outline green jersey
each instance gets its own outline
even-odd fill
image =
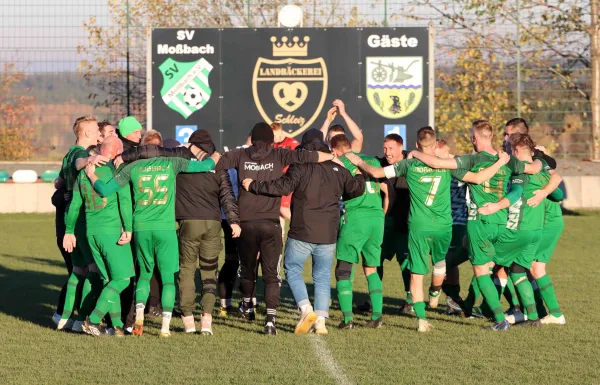
[[[175,211],[175,197],[176,175],[187,170],[191,160],[179,158],[168,158],[158,157],[149,159],[135,161],[120,169],[114,178],[119,186],[125,186],[131,181],[134,193],[133,197],[134,201],[133,224],[134,231],[161,230],[176,230]]]
[[[520,230],[529,231],[542,230],[544,226],[544,221],[545,205],[541,204],[535,207],[530,207],[526,201],[534,196],[533,192],[542,189],[548,182],[550,178],[550,174],[544,171],[542,171],[534,175],[521,174],[512,177],[511,181],[512,185],[521,185],[523,188],[523,192],[520,198],[508,208],[508,215],[507,228],[513,230]],[[543,165],[545,163],[542,159]]]
[[[506,194],[509,181],[511,176],[523,174],[525,165],[515,157],[511,156],[510,161],[505,165],[489,180],[479,185],[468,183],[469,191],[467,203],[469,207],[468,220],[481,220],[486,223],[504,225],[507,223],[507,210],[503,209],[491,215],[480,215],[477,209],[488,203],[495,203],[500,201]],[[479,153],[460,156],[455,158],[459,169],[465,169],[474,172],[478,172],[491,166],[499,159],[498,155],[493,155],[486,152],[479,152]]]
[[[88,236],[109,234],[119,234],[123,231],[132,232],[132,209],[131,194],[129,189],[123,189],[106,197],[99,196],[94,190],[90,180],[86,175],[84,170],[81,170],[77,178],[73,193],[73,197],[70,208],[67,213],[66,234],[74,234],[75,224],[79,214],[80,208],[84,208],[86,220],[86,233]],[[115,173],[115,169],[111,162],[96,169],[95,173],[99,180],[106,182],[110,181]]]
[[[547,228],[559,226],[561,227],[564,226],[564,222],[561,208],[560,203],[549,199],[545,199],[544,202],[545,213],[544,214],[544,228]],[[553,169],[546,163],[545,163],[541,157],[535,157],[534,160],[538,159],[542,160],[543,166],[542,172],[547,174],[549,179],[551,175],[550,172]]]
[[[66,213],[68,212],[73,192],[78,174],[78,171],[76,167],[76,161],[81,158],[86,158],[89,156],[86,150],[80,145],[70,146],[68,153],[64,156],[59,176],[64,181],[66,195],[69,196],[65,210],[65,223],[66,221]],[[81,206],[81,210],[77,218],[79,225],[85,225],[85,210]]]
[[[452,178],[462,179],[468,171],[463,169],[456,170],[438,169],[433,169],[416,159],[407,159],[397,163],[384,169],[388,178],[397,177],[405,177],[409,188],[410,200],[409,226],[411,230],[426,231],[435,231],[448,229],[452,226],[451,203],[450,189]]]
[[[345,207],[347,212],[367,211],[379,215],[384,216],[382,205],[382,199],[380,193],[380,186],[378,180],[369,175],[365,175],[366,185],[365,192],[360,196],[344,202]],[[338,158],[343,162],[345,167],[349,170],[352,175],[355,176],[359,168],[349,161],[344,155]],[[361,154],[355,153],[358,156],[366,163],[375,167],[380,168],[380,162],[375,158]]]

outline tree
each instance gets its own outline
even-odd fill
[[[15,68],[14,64],[4,64],[3,70],[0,74],[0,160],[28,160],[34,153],[34,131],[30,124],[30,120],[32,116],[32,105],[35,101],[35,98],[28,96],[14,96],[11,92],[16,84],[23,80],[24,74],[19,72],[15,72]]]

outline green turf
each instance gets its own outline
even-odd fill
[[[280,334],[272,339],[261,334],[261,321],[251,325],[233,317],[226,319],[215,316],[215,337],[183,335],[181,320],[173,320],[174,336],[167,341],[157,338],[159,320],[152,321],[143,338],[95,338],[54,331],[50,320],[59,289],[66,277],[61,257],[55,246],[53,215],[0,215],[0,384],[51,384],[200,383],[223,384],[335,384],[336,380],[315,354],[314,338],[321,338],[349,383],[359,384],[488,383],[578,384],[599,383],[598,354],[600,343],[597,328],[600,313],[594,296],[599,290],[597,256],[600,245],[598,213],[580,213],[566,218],[566,229],[549,269],[562,308],[569,323],[563,327],[546,326],[540,329],[514,329],[507,333],[494,333],[480,330],[488,322],[481,320],[466,320],[442,315],[445,305],[438,312],[428,311],[435,330],[426,336],[415,332],[415,318],[396,315],[404,295],[396,262],[387,262],[384,283],[384,328],[376,330],[337,331],[334,326],[341,321],[341,314],[334,302],[328,337],[292,335],[297,315],[290,293],[285,285],[278,320]],[[359,301],[365,299],[366,281],[361,273],[356,275],[355,284],[360,293]],[[470,277],[467,265],[462,269],[463,295]],[[367,321],[366,315],[358,315],[356,323],[360,326]]]

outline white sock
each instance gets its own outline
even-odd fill
[[[143,304],[136,304],[136,313],[135,320],[138,321],[143,321],[144,319],[144,313],[145,305]]]
[[[133,327],[129,327],[125,330],[129,333],[132,333],[133,329]]]
[[[221,307],[226,307],[227,305],[227,300],[225,299],[221,299],[220,301]]]
[[[503,290],[506,286],[508,281],[507,279],[502,278],[498,280],[500,281],[499,282]]]
[[[257,304],[257,299],[258,298],[254,297],[252,299],[253,306],[256,306]]]
[[[321,316],[318,316],[317,319],[316,323],[317,322],[323,322],[325,321],[325,317]]]
[[[169,332],[171,319],[172,317],[172,313],[170,312],[163,312],[162,315],[162,323],[161,332]]]
[[[306,305],[302,305],[301,304],[300,309],[302,313],[306,313],[309,308],[311,308],[311,305],[309,304],[304,304]]]

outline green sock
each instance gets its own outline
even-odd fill
[[[413,308],[415,312],[417,319],[422,320],[426,320],[426,313],[425,308],[426,306],[424,302],[420,301],[421,302],[416,302],[413,304]]]
[[[498,295],[498,293],[491,278],[490,274],[485,274],[476,278],[477,283],[480,291],[484,299],[493,313],[496,322],[503,322],[505,318]]]
[[[65,300],[63,312],[61,316],[62,319],[66,319],[70,318],[74,308],[77,294],[81,289],[85,279],[85,277],[81,275],[75,273],[71,273],[68,280],[67,285],[67,289],[65,295]]]
[[[503,293],[505,298],[511,307],[518,307],[520,306],[518,298],[515,289],[512,279],[511,279],[509,275],[506,286],[504,289]]]
[[[85,278],[85,281],[83,285],[80,309],[77,319],[79,321],[83,321],[90,315],[94,308],[102,290],[103,286],[103,281],[98,273],[92,272],[88,272]]]
[[[535,279],[530,279],[530,283],[532,286],[534,294],[534,298],[538,315],[540,319],[545,317],[548,313],[545,307],[543,298],[542,297],[537,283]]]
[[[137,281],[135,295],[135,304],[146,304],[149,296],[150,288],[150,280],[153,272],[146,272],[142,271]]]
[[[129,280],[120,280],[116,281],[110,281],[104,288],[98,300],[95,308],[90,315],[90,322],[94,324],[99,324],[104,316],[109,313],[114,326],[122,326],[121,317],[121,309],[120,294],[129,285]]]
[[[336,287],[341,310],[344,318],[344,322],[347,323],[353,319],[352,308],[353,302],[353,286],[351,280],[341,280],[336,283]]]
[[[521,302],[526,312],[527,316],[529,320],[536,320],[539,318],[538,316],[533,293],[533,289],[527,277],[527,273],[515,273],[511,272],[510,276],[514,283],[519,296]]]
[[[161,299],[162,311],[170,313],[173,311],[175,300],[175,294],[174,273],[168,274],[161,274],[162,285],[162,292]]]
[[[473,307],[481,295],[481,291],[479,290],[479,286],[477,280],[477,279],[474,274],[473,276],[469,287],[469,290],[468,295],[464,302],[465,307],[464,311],[471,312],[473,308]]]
[[[547,274],[536,280],[541,295],[551,314],[556,317],[559,317],[563,315],[561,311],[557,300],[552,282]]]
[[[379,319],[382,315],[383,300],[382,289],[382,283],[379,275],[374,273],[367,276],[369,295],[371,301],[372,307],[372,312],[371,319],[375,320]]]

